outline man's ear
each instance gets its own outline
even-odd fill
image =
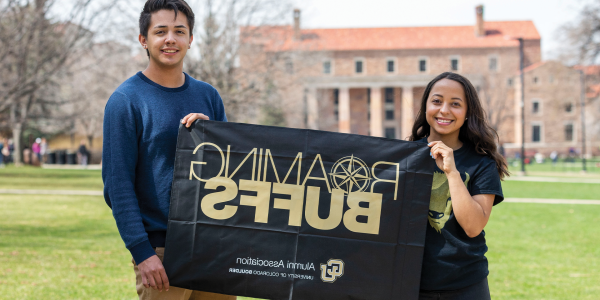
[[[147,49],[147,38],[141,34],[140,33],[138,39],[140,43],[144,49]]]
[[[143,48],[146,50],[147,54],[148,58],[149,56],[149,52],[147,44],[147,38],[141,34],[139,34],[138,39]]]
[[[191,48],[191,45],[193,41],[193,34],[190,34],[190,37],[189,48]]]

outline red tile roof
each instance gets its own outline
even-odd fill
[[[578,70],[584,70],[584,74],[587,75],[596,75],[600,74],[600,65],[590,65],[584,66],[580,65],[577,65],[573,67]]]
[[[586,93],[586,98],[588,98],[589,99],[598,97],[600,94],[600,84],[598,84],[594,85],[588,86],[588,90]]]
[[[405,27],[381,28],[310,29],[301,29],[301,40],[295,40],[292,26],[276,26],[246,27],[242,28],[242,34],[252,33],[252,38],[255,43],[264,44],[266,51],[308,50],[317,51],[383,50],[410,49],[478,48],[517,47],[519,42],[509,38],[514,37],[521,37],[526,40],[540,40],[541,38],[535,26],[532,21],[502,21],[498,22],[485,22],[486,35],[482,37],[476,37],[474,26]]]
[[[548,62],[549,61],[542,61],[535,63],[528,66],[523,69],[524,73],[526,73],[535,69],[542,66]],[[518,72],[515,74],[519,75],[520,73],[520,71],[516,71]]]

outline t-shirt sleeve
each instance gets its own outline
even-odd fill
[[[476,174],[472,180],[471,191],[471,196],[482,194],[491,194],[495,195],[494,204],[495,205],[503,201],[504,197],[502,191],[501,182],[496,165],[494,161],[487,161],[482,167]]]

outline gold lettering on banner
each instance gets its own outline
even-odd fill
[[[252,191],[257,192],[257,196],[240,195],[240,205],[250,206],[254,206],[256,208],[255,213],[255,223],[268,223],[268,217],[270,202],[271,182],[264,182],[249,180],[239,179],[239,190]]]
[[[265,161],[263,173],[263,180],[261,181],[266,181],[266,177],[268,164],[268,158],[270,158],[270,160],[272,167],[273,168],[277,183],[281,183],[279,179],[279,177],[276,168],[270,149],[266,149],[265,154]]]
[[[201,208],[204,214],[210,218],[219,220],[230,219],[237,211],[238,207],[231,205],[225,205],[223,209],[219,210],[213,208],[215,204],[221,203],[233,200],[238,195],[238,188],[236,184],[232,179],[225,177],[213,177],[207,181],[204,188],[207,189],[215,189],[220,186],[224,186],[225,190],[206,195],[201,201]]]
[[[191,161],[190,171],[189,180],[192,180],[192,176],[197,179],[197,180],[206,182],[208,180],[204,180],[197,176],[195,173],[193,168],[195,164],[198,164],[203,165],[208,164],[205,162]]]
[[[296,163],[297,160],[298,162],[297,183],[297,185],[300,185],[301,163],[302,165],[302,152],[299,152],[289,169],[285,177],[284,178],[282,183],[285,183],[293,168]],[[274,168],[274,169],[276,173],[275,166]]]
[[[197,154],[196,153],[200,148],[201,147],[205,145],[209,145],[215,147],[219,152],[221,156],[222,161],[221,166],[221,168],[219,172],[215,177],[220,177],[224,169],[225,165],[225,158],[222,149],[217,145],[213,143],[205,142],[200,144],[194,149],[193,154]],[[192,180],[192,176],[198,180],[203,182],[207,182],[207,180],[204,180],[197,176],[194,171],[193,168],[195,164],[198,164],[203,165],[208,163],[204,162],[192,161],[191,163],[189,180]]]
[[[372,176],[375,180],[372,182],[371,187],[371,192],[372,194],[376,183],[379,182],[383,182],[394,183],[395,185],[394,196],[394,200],[397,200],[398,189],[399,183],[399,174],[400,164],[398,163],[394,163],[388,162],[381,161],[374,163],[372,167]],[[396,165],[396,179],[394,180],[380,179],[376,177],[375,172],[375,167],[380,164]]]
[[[334,189],[331,194],[331,201],[329,215],[326,219],[321,219],[318,214],[320,191],[320,187],[308,186],[306,193],[306,199],[305,218],[308,224],[314,228],[322,230],[330,230],[336,228],[341,223],[344,209],[344,191],[339,189]]]
[[[229,144],[227,147],[227,148],[226,166],[225,167],[225,177],[228,177],[229,178],[228,174],[229,166],[230,150],[231,146]]]
[[[256,173],[257,171],[257,181],[261,181],[261,172],[262,160],[262,156],[263,148],[260,148],[259,157],[258,167]],[[265,159],[265,163],[266,165],[266,161]]]
[[[247,155],[243,160],[233,172],[229,177],[229,178],[233,178],[233,177],[241,167],[252,154],[254,154],[252,169],[252,173],[251,171],[252,176],[251,180],[254,181],[255,179],[255,174],[256,160],[257,148],[253,148]],[[227,162],[227,166],[229,163],[230,162]]]
[[[300,185],[295,185],[278,183],[274,183],[272,193],[277,194],[282,194],[291,195],[290,199],[275,198],[274,201],[273,207],[279,209],[284,209],[289,210],[289,220],[288,224],[291,226],[301,226],[304,197],[304,186]]]
[[[345,225],[348,230],[355,232],[371,234],[378,234],[379,232],[380,221],[382,206],[382,198],[383,194],[379,193],[357,192],[350,192],[346,201],[349,208],[345,213],[343,219]],[[367,216],[367,223],[362,223],[357,221],[358,216]],[[360,202],[365,202],[369,203],[369,208],[360,207]]]
[[[308,179],[319,180],[325,181],[326,184],[328,189],[328,192],[331,193],[331,189],[329,184],[329,180],[327,178],[327,173],[325,170],[320,154],[317,154],[302,184],[302,185],[306,185],[306,183]],[[320,167],[321,165],[323,177],[310,177],[310,175],[317,160],[320,162]]]

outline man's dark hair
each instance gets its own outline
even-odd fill
[[[189,29],[190,35],[192,35],[195,19],[194,13],[188,4],[183,0],[147,0],[144,6],[143,10],[140,15],[139,22],[139,27],[141,36],[147,37],[150,24],[151,20],[151,14],[163,9],[170,10],[174,11],[176,19],[178,12],[183,13],[187,18]]]

